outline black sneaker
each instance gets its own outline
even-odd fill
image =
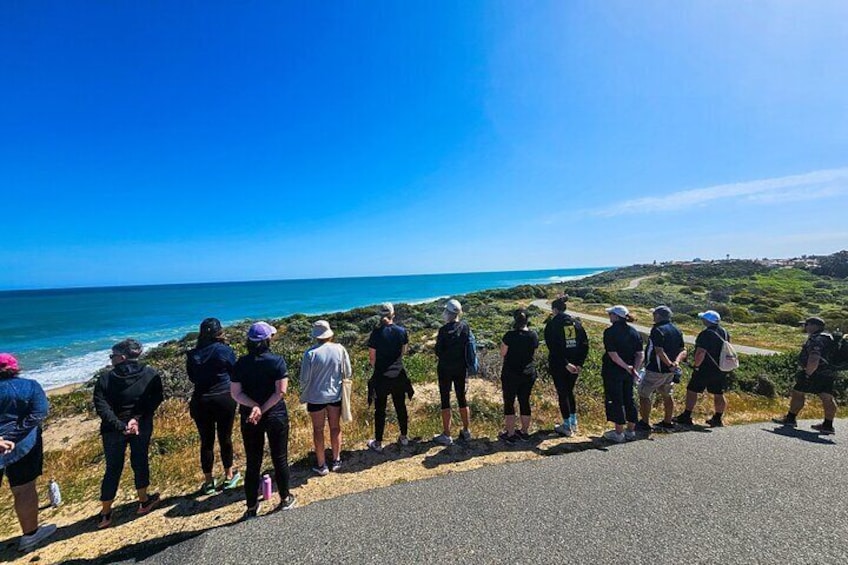
[[[246,521],[257,518],[258,505],[254,507],[247,509],[241,518],[241,521]]]
[[[276,510],[289,510],[293,509],[296,505],[296,497],[290,493],[286,498],[281,501]]]
[[[650,433],[652,430],[651,426],[647,423],[643,421],[639,420],[635,425],[635,431],[640,432],[645,432]]]
[[[500,440],[504,442],[509,444],[513,444],[517,442],[518,438],[517,434],[508,435],[506,431],[501,431],[498,436]]]
[[[724,425],[721,419],[717,418],[714,416],[709,419],[705,421],[705,424],[711,427],[717,428],[718,427],[723,427]]]
[[[530,439],[530,434],[524,432],[520,430],[515,430],[515,435],[519,440],[524,441],[529,441]]]
[[[771,419],[775,423],[787,427],[793,427],[793,428],[797,426],[797,422],[795,418],[791,419],[785,416],[784,417]]]
[[[654,429],[658,431],[666,432],[670,432],[674,430],[676,426],[672,423],[663,421],[661,421],[654,425]]]
[[[820,434],[823,435],[831,435],[835,434],[835,429],[831,426],[827,426],[823,423],[821,424],[815,424],[810,427],[815,430]]]
[[[694,424],[693,420],[692,420],[691,416],[685,416],[681,414],[672,419],[672,421],[678,424],[686,426],[693,426]]]

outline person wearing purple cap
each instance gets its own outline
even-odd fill
[[[705,327],[696,338],[692,375],[688,384],[685,402],[685,410],[673,419],[676,423],[686,426],[693,426],[693,421],[691,417],[697,401],[698,395],[706,391],[714,396],[714,414],[710,419],[706,420],[706,424],[712,427],[723,427],[722,419],[727,407],[727,402],[724,395],[727,385],[727,373],[721,370],[718,361],[721,357],[724,341],[730,342],[730,335],[727,330],[720,326],[721,315],[712,309],[698,314]]]
[[[246,464],[244,483],[247,509],[242,519],[256,518],[258,509],[258,490],[266,436],[268,441],[280,500],[277,510],[288,510],[295,506],[296,500],[290,491],[290,474],[288,462],[289,418],[284,398],[288,387],[288,371],[284,359],[270,351],[271,339],[277,332],[276,328],[264,322],[258,322],[251,325],[247,333],[247,353],[239,358],[234,365],[231,377],[231,395],[239,405],[241,429],[244,444]]]
[[[43,456],[41,425],[48,413],[49,405],[43,389],[36,381],[19,377],[20,368],[17,359],[9,353],[0,353],[0,485],[6,475],[13,494],[15,510],[23,533],[18,545],[19,551],[28,551],[54,534],[58,528],[51,524],[38,525],[38,497],[36,489],[36,479],[42,474]]]

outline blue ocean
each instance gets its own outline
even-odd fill
[[[271,319],[298,313],[311,314],[339,311],[384,302],[419,302],[482,290],[511,287],[522,284],[542,284],[575,279],[605,270],[601,267],[553,270],[295,280],[13,291],[0,292],[0,350],[15,354],[21,363],[25,376],[37,379],[46,389],[86,380],[98,369],[108,364],[107,353],[112,344],[127,337],[134,337],[149,347],[194,331],[203,318],[213,316],[228,324],[248,319]]]

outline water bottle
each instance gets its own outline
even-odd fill
[[[58,507],[62,501],[60,489],[58,484],[53,478],[49,482],[49,486],[48,491],[50,503],[53,508]]]
[[[639,385],[644,378],[645,376],[645,369],[641,368],[637,373],[634,379],[635,384]]]
[[[262,495],[263,499],[267,501],[271,499],[272,493],[272,483],[271,478],[268,474],[264,474],[261,481]]]
[[[681,382],[682,370],[680,367],[675,367],[673,370],[673,376],[672,381],[674,384],[678,384]]]

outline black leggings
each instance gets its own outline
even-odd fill
[[[515,416],[515,400],[518,398],[520,414],[522,416],[531,416],[530,396],[535,380],[536,379],[525,376],[517,376],[502,374],[502,379],[504,410],[504,416]]]
[[[217,433],[223,467],[228,470],[233,464],[233,451],[232,434],[235,417],[236,403],[228,392],[217,396],[192,398],[189,406],[191,415],[197,426],[201,444],[200,449],[201,470],[207,474],[213,472],[215,437]]]
[[[453,385],[459,408],[467,408],[466,391],[466,369],[463,367],[461,371],[453,370],[438,370],[438,380],[441,404],[441,409],[444,410],[450,409],[450,394],[451,386]]]
[[[573,374],[563,367],[555,369],[551,367],[551,372],[554,384],[557,392],[559,408],[563,420],[567,420],[571,414],[577,413],[574,391],[577,379],[577,375]]]
[[[254,425],[246,422],[246,416],[242,417],[241,430],[244,442],[246,465],[244,482],[247,507],[252,509],[257,503],[261,469],[263,460],[265,437],[267,435],[278,492],[283,501],[289,494],[290,474],[288,462],[288,453],[289,427],[288,416],[285,412],[281,414],[264,414],[258,424]]]
[[[387,400],[390,395],[396,412],[401,435],[407,435],[408,429],[408,415],[405,403],[405,396],[406,392],[405,379],[392,379],[391,383],[386,383],[377,388],[375,400],[375,440],[381,442],[383,438],[385,427]]]

